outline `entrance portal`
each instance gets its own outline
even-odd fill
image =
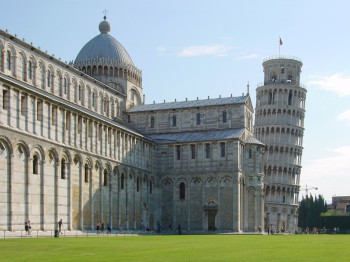
[[[215,229],[216,231],[215,220],[215,219],[217,211],[215,210],[209,210],[208,213],[208,230],[214,231]]]

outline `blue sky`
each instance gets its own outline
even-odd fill
[[[182,0],[172,1],[168,0],[90,1],[58,1],[3,1],[1,5],[0,28],[18,36],[65,61],[72,61],[86,42],[98,34],[98,23],[102,21],[104,8],[108,10],[107,17],[112,27],[111,33],[126,49],[137,67],[143,71],[143,88],[146,95],[146,103],[191,99],[225,96],[238,96],[245,92],[249,80],[252,100],[255,105],[255,88],[263,79],[262,61],[266,57],[278,55],[279,37],[282,37],[281,55],[297,56],[303,63],[301,80],[307,87],[305,130],[302,166],[301,186],[317,186],[319,190],[310,192],[323,194],[329,203],[333,195],[350,195],[350,59],[350,20],[348,14],[350,7],[350,1],[298,1],[276,1]]]

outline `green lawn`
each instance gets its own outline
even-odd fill
[[[0,239],[0,261],[350,261],[350,235],[230,235],[175,235],[173,236],[145,236],[123,237],[106,237],[29,239]]]

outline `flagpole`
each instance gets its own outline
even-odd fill
[[[281,42],[281,38],[279,36],[279,59],[280,57],[280,50]]]

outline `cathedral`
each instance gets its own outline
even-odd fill
[[[68,230],[94,230],[98,222],[110,223],[113,229],[139,230],[143,228],[173,230],[180,225],[184,232],[255,232],[268,225],[277,228],[282,226],[291,233],[296,229],[305,96],[307,90],[299,85],[301,62],[293,59],[272,59],[264,62],[265,81],[257,90],[257,108],[253,127],[254,109],[249,95],[211,99],[145,104],[142,83],[142,71],[136,67],[127,51],[110,33],[111,27],[105,16],[99,27],[100,33],[83,47],[73,63],[66,63],[5,31],[0,31],[0,230],[22,230],[26,220],[30,220],[33,230],[54,230],[61,218]]]

